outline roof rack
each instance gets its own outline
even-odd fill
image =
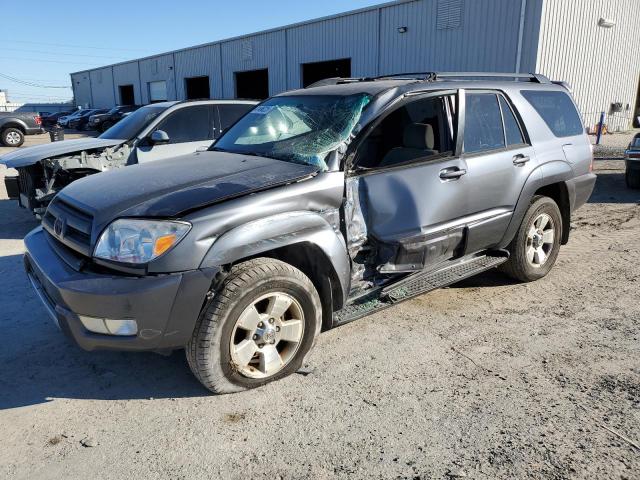
[[[527,79],[531,82],[535,82],[543,84],[548,84],[552,82],[544,75],[532,73],[505,73],[483,72],[434,72],[434,80],[449,78],[504,78],[523,79]]]
[[[408,80],[428,82],[449,79],[489,78],[512,79],[516,80],[521,79],[527,79],[528,81],[543,84],[549,84],[552,82],[545,76],[540,74],[530,73],[506,73],[484,72],[412,72],[410,73],[399,73],[373,77],[334,77],[321,80],[310,85],[305,88],[369,81],[377,81],[389,79]]]

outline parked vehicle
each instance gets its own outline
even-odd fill
[[[68,122],[73,119],[78,117],[84,113],[85,109],[79,109],[68,115],[62,116],[58,118],[58,125],[62,126],[63,127],[68,127]]]
[[[98,137],[70,140],[35,146],[5,155],[0,157],[0,163],[18,170],[18,177],[5,177],[7,191],[17,192],[12,198],[18,199],[19,205],[38,215],[43,213],[47,205],[59,190],[77,179],[100,172],[138,163],[143,163],[195,152],[199,148],[207,148],[221,132],[254,106],[258,102],[209,100],[204,101],[170,102],[158,103],[144,107],[131,114]]]
[[[634,189],[640,189],[640,133],[637,133],[633,138],[625,152],[625,178],[627,186]]]
[[[105,113],[109,110],[105,109],[89,109],[84,111],[84,113],[68,121],[68,128],[78,130],[85,130],[88,123],[89,119],[92,115],[97,114]]]
[[[571,213],[587,201],[595,182],[590,144],[569,91],[539,75],[511,75],[483,81],[471,80],[480,74],[430,74],[425,78],[335,79],[310,88],[282,94],[265,101],[239,120],[206,151],[109,172],[73,183],[58,194],[45,213],[42,226],[26,236],[25,266],[33,285],[56,323],[84,349],[148,350],[165,351],[184,347],[193,374],[211,391],[223,393],[252,388],[289,374],[299,369],[320,331],[367,315],[414,296],[499,266],[512,277],[525,282],[544,277],[555,263],[561,244],[568,243]]]
[[[103,132],[105,131],[118,122],[126,116],[140,108],[140,106],[134,105],[127,105],[123,106],[117,106],[106,112],[101,114],[97,114],[89,118],[88,128],[92,130],[97,130]]]
[[[24,142],[25,135],[31,135],[43,133],[42,122],[41,118],[37,113],[31,112],[0,112],[0,144],[9,147],[20,147]]]
[[[56,112],[42,118],[42,126],[45,128],[51,128],[57,124],[59,118],[63,116],[67,116],[75,112],[67,111],[65,112]]]

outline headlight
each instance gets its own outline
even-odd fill
[[[94,250],[94,257],[119,262],[140,264],[149,262],[165,253],[173,247],[184,237],[191,227],[189,223],[185,222],[154,220],[130,219],[120,219],[113,222],[103,231]]]

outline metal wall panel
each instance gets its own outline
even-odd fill
[[[301,70],[301,63],[315,62],[347,58],[351,59],[351,76],[375,76],[378,71],[378,31],[379,9],[319,21],[287,29],[287,54],[288,80],[287,85],[289,89],[302,87]]]
[[[611,103],[618,102],[623,104],[624,112],[607,117],[608,126],[614,130],[627,128],[631,120],[636,99],[640,69],[640,2],[636,0],[581,0],[577,9],[575,3],[564,0],[545,0],[543,11],[539,50],[537,58],[537,70],[554,79],[567,81],[571,86],[586,126],[593,127],[597,122],[601,111],[609,112]],[[615,19],[616,25],[612,28],[604,28],[597,25],[600,18]]]
[[[142,97],[140,87],[140,81],[138,60],[113,66],[115,104],[120,104],[121,100],[119,97],[119,91],[118,87],[122,85],[133,85],[135,102],[136,104],[141,105],[142,103]]]
[[[90,77],[90,72],[81,72],[76,74],[72,74],[71,77],[76,105],[80,106],[84,108],[93,107]]]
[[[113,85],[112,67],[107,67],[105,68],[97,69],[90,72],[92,99],[92,106],[96,108],[105,108],[114,106],[116,104],[116,100]]]
[[[519,32],[521,4],[520,0],[465,0],[459,9],[460,2],[451,3],[452,15],[460,11],[462,18],[455,22],[449,17],[438,29],[438,18],[447,12],[440,0],[425,0],[385,7],[381,11],[380,34],[380,73],[393,73],[430,71],[515,71]],[[399,27],[407,27],[406,33],[398,32]]]
[[[174,53],[149,58],[139,61],[140,74],[140,78],[142,93],[141,97],[143,104],[149,104],[149,92],[148,83],[156,81],[165,81],[167,86],[167,100],[176,100],[176,74],[174,68]]]
[[[284,29],[274,32],[258,34],[229,41],[223,41],[220,45],[221,51],[222,89],[224,98],[235,98],[235,83],[234,72],[247,71],[268,68],[269,72],[269,91],[271,96],[287,89],[286,82],[286,39]]]
[[[183,100],[186,98],[185,87],[185,78],[200,76],[209,76],[210,91],[212,98],[222,98],[221,64],[220,51],[220,45],[217,44],[180,51],[175,53],[176,89],[176,96],[178,100]]]

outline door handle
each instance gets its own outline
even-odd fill
[[[457,166],[452,168],[445,168],[440,171],[439,177],[444,180],[453,180],[457,179],[461,177],[467,173],[466,169],[459,169]]]
[[[525,164],[530,161],[530,157],[522,154],[519,154],[513,157],[513,164],[517,166],[517,165],[521,165]]]

